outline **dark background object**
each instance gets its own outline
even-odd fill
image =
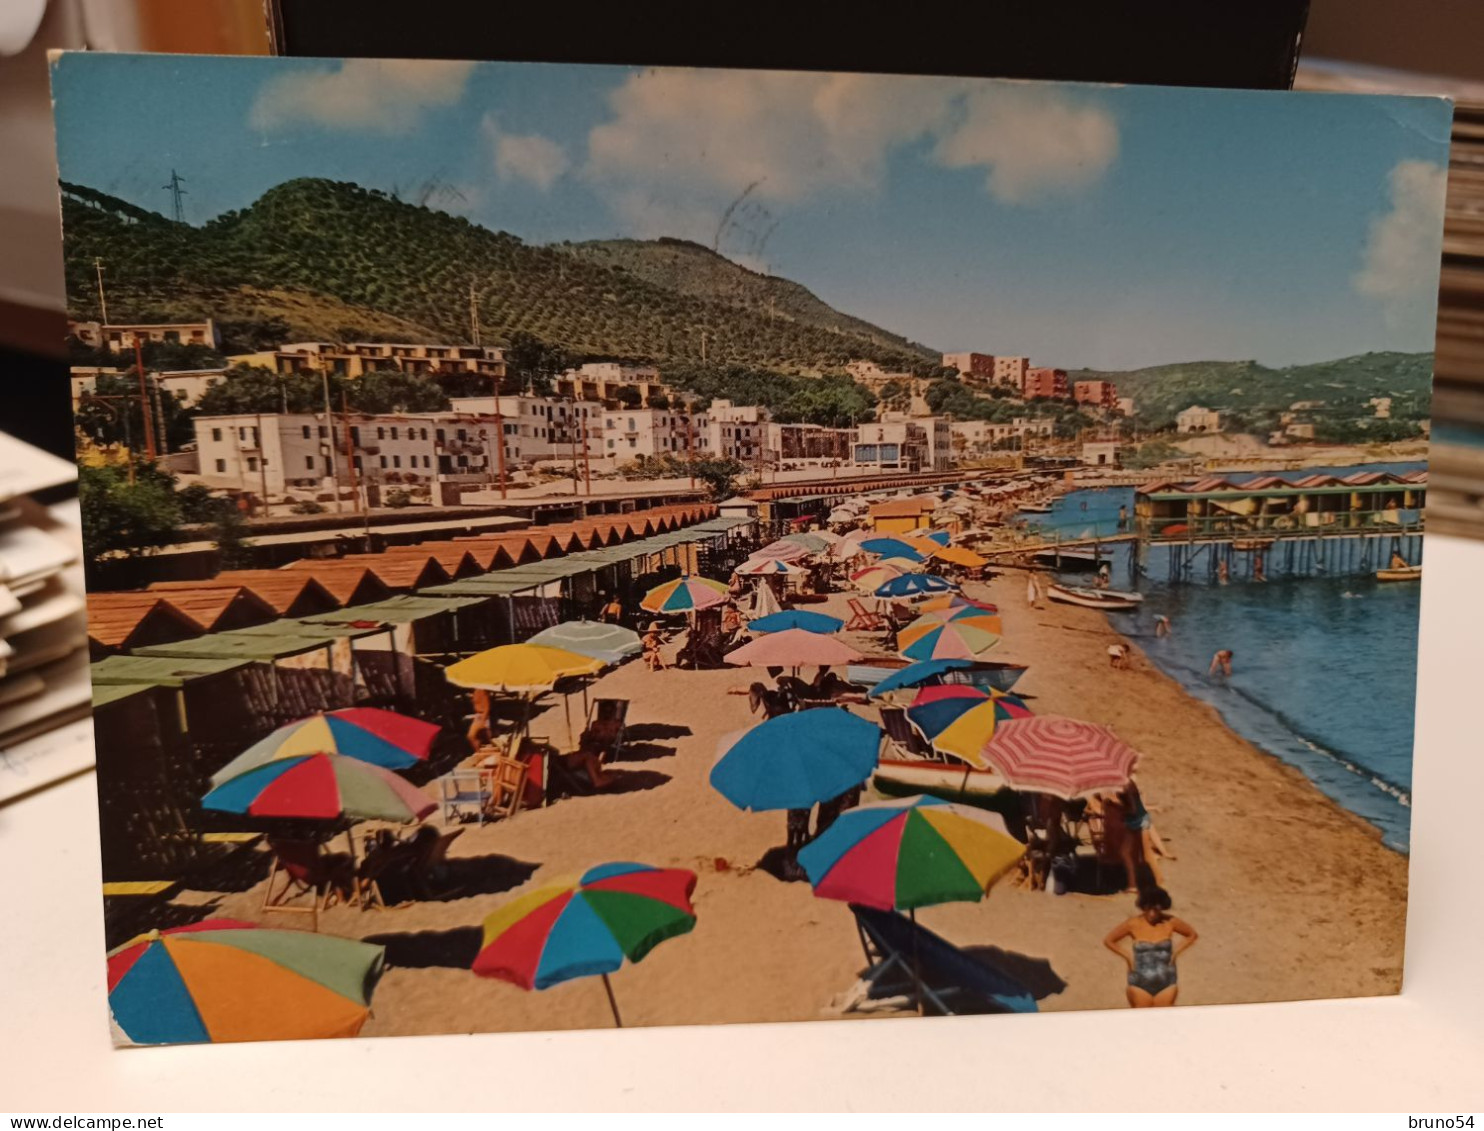
[[[453,0],[410,7],[405,0],[273,0],[273,48],[280,54],[305,56],[418,57],[454,59],[858,71],[1269,89],[1290,87],[1310,0],[1071,0],[953,3],[937,0],[883,6],[833,2],[757,3],[745,6],[638,4],[491,5],[487,0]]]

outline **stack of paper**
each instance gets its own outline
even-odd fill
[[[73,465],[0,434],[0,803],[91,765],[91,749],[86,718],[90,702],[86,627],[78,507],[75,499],[46,507],[28,496],[75,481]]]

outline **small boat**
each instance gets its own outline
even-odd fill
[[[937,678],[944,683],[963,684],[1001,691],[1009,691],[1027,669],[1028,665],[1003,662],[978,661],[972,668],[948,670]],[[907,660],[883,659],[864,664],[852,664],[847,667],[847,680],[852,683],[869,687],[879,683],[894,672],[907,665]]]
[[[1125,591],[1093,589],[1052,584],[1047,587],[1047,597],[1053,601],[1109,611],[1124,611],[1137,609],[1144,599],[1141,594]]]
[[[1422,572],[1422,565],[1403,567],[1391,567],[1383,569],[1377,571],[1376,576],[1378,581],[1403,581],[1420,579]]]
[[[1050,514],[1053,510],[1053,504],[1045,502],[1036,502],[1017,505],[1017,512],[1024,514]]]
[[[955,760],[881,759],[873,777],[873,784],[878,791],[889,796],[907,796],[925,794],[947,800],[982,806],[1001,795],[1008,787],[1004,779],[991,770],[979,770]]]

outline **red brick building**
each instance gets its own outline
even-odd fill
[[[1077,403],[1111,411],[1117,411],[1119,399],[1117,388],[1111,381],[1076,381],[1074,388],[1074,396]]]
[[[1067,399],[1070,395],[1066,371],[1047,367],[1029,367],[1025,374],[1023,388],[1023,397],[1028,400],[1037,397]]]

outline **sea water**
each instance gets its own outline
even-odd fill
[[[1138,612],[1105,614],[1116,629],[1135,638],[1153,663],[1198,698],[1214,707],[1237,734],[1301,771],[1329,797],[1377,826],[1388,845],[1405,852],[1409,841],[1412,752],[1420,583],[1376,581],[1373,574],[1251,582],[1167,584],[1160,568],[1150,576],[1135,573],[1130,545],[1113,547],[1111,586],[1139,591],[1146,597]],[[1133,516],[1132,488],[1075,491],[1058,499],[1051,514],[1025,516],[1031,525],[1050,527],[1067,536],[1114,533],[1120,505]],[[1234,653],[1232,676],[1208,674],[1213,653],[1226,648]],[[1155,636],[1155,617],[1168,616],[1174,629],[1168,637]],[[1070,584],[1088,585],[1089,573],[1067,573],[1060,578]],[[1418,465],[1391,464],[1377,470],[1407,470]],[[1363,469],[1341,468],[1338,475]]]

